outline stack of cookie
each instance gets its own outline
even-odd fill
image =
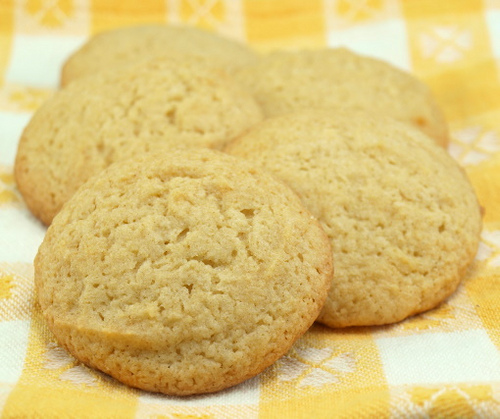
[[[20,139],[15,169],[17,184],[30,210],[49,227],[35,260],[35,283],[40,307],[58,342],[80,360],[134,387],[177,396],[218,391],[258,374],[287,352],[291,346],[316,320],[332,328],[389,324],[436,306],[455,290],[477,251],[481,226],[480,208],[469,180],[444,148],[448,141],[446,122],[429,89],[415,78],[387,64],[340,49],[294,52],[276,52],[262,57],[241,44],[192,28],[150,26],[121,29],[95,36],[65,63],[62,78],[63,88],[36,112]]]

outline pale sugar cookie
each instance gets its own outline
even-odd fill
[[[396,322],[414,314],[433,308],[450,295],[456,288],[476,253],[481,229],[480,209],[473,189],[464,172],[445,150],[415,128],[393,120],[356,112],[331,114],[315,112],[305,112],[268,119],[225,148],[230,154],[245,158],[272,172],[295,190],[312,213],[317,216],[331,240],[335,263],[335,273],[328,299],[318,320],[332,327],[376,325]]]
[[[35,113],[22,135],[18,149],[15,166],[15,175],[18,186],[30,210],[45,223],[49,224],[61,207],[84,181],[113,162],[133,156],[142,151],[168,152],[175,147],[202,147],[219,148],[226,142],[245,131],[262,119],[261,109],[247,92],[220,70],[207,66],[205,61],[186,57],[175,59],[159,57],[119,70],[105,72],[78,80],[59,91]]]
[[[447,123],[441,110],[428,87],[414,76],[380,60],[360,55],[343,48],[331,49],[275,52],[261,58],[256,63],[236,69],[236,78],[252,90],[267,116],[275,116],[295,111],[319,108],[335,109],[344,107],[365,110],[411,123],[433,138],[439,145],[447,146],[449,139]]]
[[[72,54],[65,63],[62,69],[61,80],[61,85],[67,85],[70,81],[105,70],[116,69],[144,59],[149,59],[159,55],[167,56],[190,55],[205,57],[213,64],[225,68],[231,68],[250,63],[256,59],[256,53],[246,45],[215,33],[193,27],[168,25],[148,25],[124,27],[99,33],[90,38],[83,46]]]
[[[176,151],[162,156],[150,154],[116,163],[83,185],[54,219],[35,259],[35,284],[42,313],[59,342],[78,359],[113,376],[126,384],[146,390],[176,395],[185,395],[218,391],[256,375],[284,354],[315,320],[325,300],[332,278],[332,256],[328,238],[317,221],[305,208],[297,196],[281,182],[245,161],[208,149]]]

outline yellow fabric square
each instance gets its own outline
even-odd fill
[[[260,405],[260,417],[265,418],[285,418],[290,417],[307,419],[311,418],[338,419],[343,418],[348,419],[355,418],[389,418],[390,393],[388,388],[380,388],[379,390],[373,389],[353,390],[345,392],[334,393],[326,391],[318,394],[306,393],[292,397],[288,399],[285,398],[273,400],[262,398]]]
[[[323,46],[326,44],[325,19],[323,12],[323,1],[315,0],[305,2],[301,0],[272,0],[268,1],[256,0],[244,0],[243,5],[246,28],[247,40],[257,48],[264,50],[279,48],[294,48]]]
[[[490,223],[500,223],[500,155],[495,158],[467,168],[467,173],[473,184],[480,203],[484,208],[484,214],[483,219],[485,224]],[[500,295],[498,295],[498,301],[500,301]]]
[[[449,1],[423,0],[402,0],[401,2],[405,15],[408,20],[417,19],[442,15],[447,15],[462,14],[467,15],[478,12],[483,10],[484,5],[483,0],[453,0]]]
[[[481,269],[477,271],[476,276],[489,275],[492,273],[498,274],[500,270],[500,222],[495,224],[490,224],[486,225],[482,232],[480,248],[478,254],[479,260],[480,258]]]
[[[165,0],[146,0],[138,2],[134,0],[113,0],[104,2],[99,0],[91,0],[91,32],[94,33],[109,29],[127,25],[137,25],[147,23],[164,23],[166,18],[167,9]]]
[[[325,3],[325,14],[328,24],[328,29],[336,31],[355,26],[360,26],[366,23],[379,22],[388,19],[402,18],[398,0],[326,0]]]
[[[48,34],[52,35],[82,35],[87,33],[88,27],[88,11],[85,3],[81,4],[73,0],[26,0],[15,2],[16,29],[20,33],[34,35],[44,35]]]
[[[11,392],[6,402],[3,412],[4,417],[31,417],[34,411],[42,418],[71,416],[77,418],[95,417],[118,418],[133,418],[136,412],[138,391],[121,384],[107,376],[85,366],[56,344],[44,321],[37,305],[35,303],[32,317],[30,334],[27,351],[25,365],[18,383]]]
[[[435,400],[434,404],[430,410],[430,417],[445,417],[451,413],[455,416],[465,419],[472,419],[476,417],[476,413],[467,398],[465,397],[456,390],[452,389],[439,395]]]
[[[380,413],[388,406],[389,394],[378,350],[372,337],[365,329],[336,331],[320,325],[314,325],[294,346],[289,353],[265,372],[262,381],[260,410],[263,417],[350,417],[355,417],[358,409],[372,409],[373,414]]]
[[[24,8],[27,13],[33,16],[38,15],[40,25],[49,28],[56,28],[62,25],[66,17],[74,12],[74,3],[70,0],[58,0],[54,2],[49,7],[43,0],[27,0]]]
[[[0,72],[0,86],[3,82],[3,78],[7,68],[11,51],[11,47],[13,31],[13,0],[5,0],[0,3]]]
[[[491,110],[483,112],[477,115],[471,115],[470,117],[461,119],[450,124],[450,128],[452,132],[458,132],[466,127],[471,126],[475,126],[482,127],[483,130],[488,131],[498,131],[498,135],[500,135],[500,127],[498,126],[498,122],[500,119],[500,97],[498,106]],[[500,149],[497,150],[496,147],[491,152],[500,152]]]
[[[254,405],[234,404],[229,403],[225,404],[201,405],[196,406],[187,404],[187,405],[170,403],[168,396],[154,395],[158,402],[144,401],[144,399],[139,399],[136,414],[136,418],[166,419],[215,419],[224,418],[231,419],[235,417],[248,418],[258,418],[258,406]],[[199,396],[201,401],[205,396]]]
[[[345,392],[336,394],[325,392],[321,395],[309,394],[302,397],[297,396],[287,401],[277,401],[271,402],[263,400],[260,406],[260,417],[276,419],[285,418],[308,419],[312,418],[317,419],[350,419],[354,418],[365,419],[374,418],[381,419],[390,418],[389,404],[390,396],[388,388],[377,390],[369,390]]]
[[[491,58],[492,54],[488,31],[483,13],[472,13],[455,14],[430,16],[422,19],[408,19],[407,24],[408,39],[413,68],[414,72],[423,77],[441,72],[468,67],[473,63],[477,63]],[[471,73],[468,78],[475,78],[475,74]]]
[[[444,109],[448,121],[463,120],[467,118],[500,108],[500,85],[495,78],[496,72],[495,62],[491,61],[481,61],[476,65],[444,71],[422,79],[428,84],[435,94],[438,101]]]
[[[135,417],[135,405],[129,400],[96,392],[89,394],[77,388],[61,388],[55,389],[48,386],[43,386],[18,384],[10,394],[3,412],[4,418],[24,418],[33,417],[35,411],[40,418],[62,418],[66,417],[79,418],[87,418],[126,419]]]
[[[492,389],[489,385],[446,385],[437,387],[422,387],[418,386],[408,389],[405,396],[408,398],[408,406],[406,411],[411,410],[414,415],[419,417],[442,418],[448,417],[470,419],[483,415],[494,414],[496,405]]]

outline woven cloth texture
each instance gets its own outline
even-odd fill
[[[402,418],[500,418],[500,0],[141,0],[0,0],[0,418]],[[283,358],[255,378],[217,394],[184,398],[171,397],[134,390],[80,363],[58,346],[33,301],[33,260],[46,229],[31,216],[17,190],[13,176],[13,165],[19,136],[35,110],[58,88],[61,64],[93,33],[120,26],[149,22],[180,23],[204,28],[250,44],[259,51],[344,46],[360,53],[378,57],[416,75],[430,86],[449,120],[451,136],[448,152],[463,166],[472,181],[484,211],[484,225],[478,255],[456,293],[437,308],[394,325],[335,330],[314,325]]]

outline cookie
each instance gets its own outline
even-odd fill
[[[200,147],[219,148],[227,141],[240,134],[262,119],[262,112],[252,96],[220,70],[206,66],[205,62],[185,57],[176,59],[159,57],[118,70],[105,72],[78,80],[59,91],[36,112],[25,129],[19,143],[15,165],[15,175],[18,186],[30,210],[46,224],[50,224],[51,220],[78,187],[92,175],[100,171],[115,161],[125,159],[143,151],[169,152],[174,147]]]
[[[481,227],[480,209],[473,189],[464,172],[448,154],[430,138],[408,124],[359,112],[330,114],[311,111],[272,118],[260,124],[247,134],[236,140],[225,149],[229,154],[245,158],[272,172],[296,191],[310,211],[318,218],[331,241],[335,260],[335,274],[327,301],[318,320],[331,327],[382,325],[397,322],[415,314],[435,307],[455,290],[476,253]]]
[[[276,116],[296,111],[320,108],[334,109],[346,107],[369,111],[413,124],[444,146],[448,145],[449,138],[447,124],[442,112],[427,86],[413,76],[382,61],[353,53],[345,48],[312,50],[275,52],[263,57],[256,63],[237,69],[235,73],[237,79],[252,90],[267,116]]]
[[[87,182],[67,203],[51,224],[35,260],[35,282],[38,300],[50,328],[60,343],[77,358],[133,387],[175,395],[184,395],[218,391],[254,376],[287,352],[293,342],[309,328],[319,313],[331,283],[332,259],[328,237],[295,194],[282,183],[246,162],[216,150],[179,150],[160,156],[149,153],[136,158],[116,163]]]
[[[256,53],[247,46],[231,39],[199,28],[168,25],[144,25],[138,26],[124,27],[99,33],[91,38],[79,49],[72,54],[64,64],[61,73],[61,82],[63,86],[76,79],[88,75],[95,74],[103,70],[116,69],[137,61],[152,58],[158,55],[169,56],[175,56],[183,54],[207,57],[215,65],[219,65],[225,68],[238,66],[250,63],[257,58]]]

